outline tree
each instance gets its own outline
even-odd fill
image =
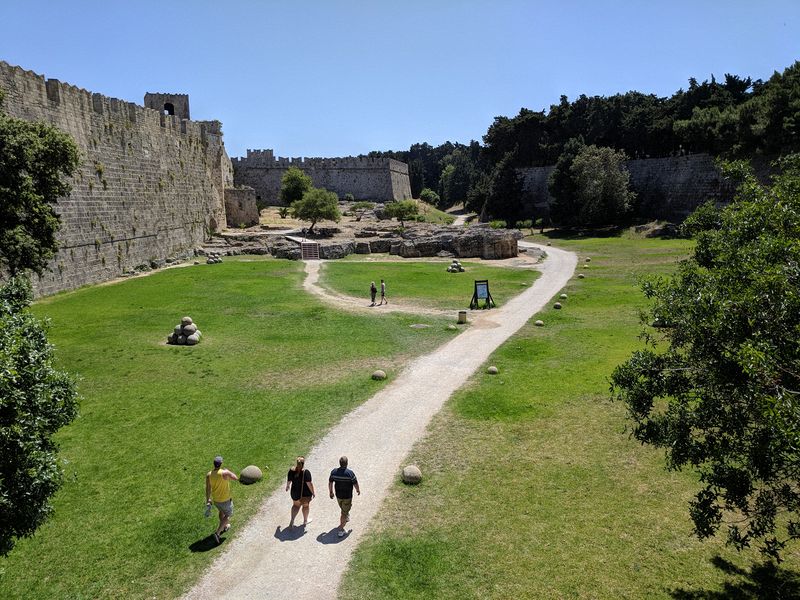
[[[54,209],[57,199],[68,194],[71,188],[66,179],[73,174],[79,163],[77,146],[69,135],[46,123],[26,121],[10,117],[0,110],[0,270],[6,269],[12,276],[30,269],[41,275],[58,247],[55,236],[60,224],[59,218]]]
[[[490,216],[497,219],[505,220],[510,226],[514,226],[517,222],[525,218],[523,202],[523,196],[522,181],[515,168],[514,152],[509,152],[496,166],[489,180],[488,189],[482,217]]]
[[[551,218],[557,225],[568,226],[578,224],[578,214],[580,209],[576,185],[571,170],[572,164],[579,153],[585,146],[581,137],[570,139],[564,146],[563,150],[553,170],[548,179],[548,190],[553,199],[550,209]]]
[[[61,485],[61,473],[57,458],[57,447],[51,437],[58,429],[71,422],[77,414],[77,403],[74,382],[64,373],[53,368],[53,347],[48,343],[43,325],[26,309],[32,300],[30,284],[26,278],[19,276],[10,279],[0,290],[0,557],[9,553],[18,538],[31,536],[53,510],[49,499]]]
[[[361,220],[363,216],[367,211],[372,210],[376,205],[372,202],[364,201],[355,202],[351,207],[351,210],[356,217],[357,222]]]
[[[593,146],[585,146],[576,156],[570,168],[570,172],[574,182],[577,196],[577,201],[580,207],[578,218],[580,224],[590,226],[600,226],[620,223],[629,211],[635,195],[629,188],[629,174],[623,163],[627,157],[621,151]]]
[[[442,160],[445,165],[440,176],[439,185],[441,200],[440,205],[446,208],[466,200],[474,176],[475,164],[470,153],[470,148],[464,147],[455,148],[454,152]]]
[[[404,227],[404,221],[414,219],[419,213],[419,208],[417,203],[412,200],[404,200],[390,203],[386,205],[386,212],[390,217],[395,218],[399,221],[402,227]]]
[[[699,472],[701,487],[689,507],[696,534],[702,539],[714,535],[725,521],[728,541],[739,549],[758,543],[763,553],[778,560],[787,541],[800,537],[800,343],[800,177],[800,156],[794,155],[781,162],[782,173],[773,178],[771,187],[764,186],[741,164],[730,166],[724,172],[738,174],[742,181],[734,201],[720,212],[717,227],[704,207],[692,256],[680,264],[676,275],[669,279],[657,277],[644,282],[643,291],[653,304],[644,318],[658,327],[644,331],[647,345],[615,369],[611,379],[613,395],[625,403],[636,440],[665,449],[669,469],[691,468]]]
[[[337,222],[341,219],[341,213],[338,207],[338,196],[333,192],[319,188],[312,188],[305,192],[300,200],[297,200],[291,204],[291,212],[293,217],[302,220],[311,222],[308,233],[312,232],[314,227],[319,220],[329,220]]]
[[[291,167],[282,175],[279,197],[282,204],[289,206],[294,202],[302,199],[304,194],[312,189],[312,179],[297,167]]]

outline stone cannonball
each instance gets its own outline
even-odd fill
[[[186,326],[192,324],[193,322],[192,318],[188,316],[184,316],[181,320],[181,324],[182,326]]]
[[[402,479],[404,483],[409,484],[415,485],[420,483],[422,479],[421,470],[415,465],[409,465],[404,467],[402,473]]]
[[[197,331],[197,327],[196,324],[192,323],[182,327],[182,332],[183,334],[188,336],[193,334]]]
[[[544,322],[541,320],[536,320],[535,322],[535,326],[540,327],[544,326]]]
[[[180,324],[175,326],[174,331],[175,335],[177,336],[182,334],[182,324],[181,326]]]
[[[584,279],[585,277],[586,276],[582,273],[579,273],[578,276],[579,279]]]
[[[561,295],[560,293],[560,299],[567,299],[568,297],[566,293],[562,293]]]
[[[386,378],[386,373],[382,370],[377,370],[372,373],[372,379],[375,380],[385,380]]]
[[[263,476],[261,469],[254,465],[249,465],[242,470],[239,476],[239,479],[242,484],[249,485],[257,482],[261,480]]]
[[[188,336],[186,336],[186,345],[193,345],[197,344],[200,340],[199,335],[198,337],[196,333]]]
[[[586,264],[587,263],[591,262],[592,259],[590,257],[586,257],[585,260]]]
[[[179,345],[185,345],[187,337],[181,334],[177,337],[176,342]]]
[[[553,306],[554,309],[561,309],[562,307],[561,303],[560,302],[556,302]]]
[[[489,366],[487,370],[487,373],[493,375],[498,374],[499,371],[497,367],[495,366]]]

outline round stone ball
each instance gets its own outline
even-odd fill
[[[455,325],[451,324],[447,326],[448,331],[449,330],[455,330],[458,328]]]
[[[201,263],[198,261],[193,261],[193,265],[198,265]]]
[[[193,334],[197,331],[197,327],[196,324],[192,323],[182,327],[182,332],[183,334],[188,336]]]
[[[187,337],[181,334],[177,337],[176,342],[179,345],[185,345]]]
[[[386,373],[382,370],[377,370],[372,373],[372,379],[375,380],[385,380],[386,378]]]
[[[543,327],[544,326],[544,322],[541,320],[536,320],[535,322],[535,326],[539,327]]]
[[[172,333],[167,336],[167,344],[173,344],[175,343],[176,335],[175,333]]]
[[[584,279],[585,277],[586,276],[582,273],[579,273],[578,276],[579,279]]]
[[[554,309],[561,309],[562,307],[561,303],[560,302],[556,302],[553,306]]]
[[[188,316],[184,316],[181,320],[181,324],[182,326],[186,326],[192,324],[193,322],[192,318]]]
[[[495,366],[489,366],[487,370],[487,373],[493,375],[498,374],[499,371],[497,367]]]
[[[254,465],[249,465],[241,471],[239,476],[239,480],[242,484],[249,485],[257,482],[261,480],[263,476],[263,474],[260,468]]]
[[[402,473],[402,479],[404,483],[412,485],[416,485],[420,483],[422,479],[421,471],[418,466],[414,465],[409,465],[404,467]]]
[[[552,244],[552,242],[548,241],[546,245],[549,246],[553,245]]]
[[[564,299],[564,300],[568,298],[567,294],[566,293],[562,293],[561,295],[560,293],[560,299]]]
[[[206,264],[214,264],[214,262],[215,262],[213,258],[208,258],[206,262]]]
[[[197,344],[200,340],[200,338],[195,334],[190,335],[186,336],[186,345],[193,345]]]
[[[199,329],[195,331],[194,335],[195,335],[199,338],[203,337],[202,336],[202,333]]]
[[[586,257],[585,260],[586,264],[587,263],[591,262],[591,258],[590,257]]]

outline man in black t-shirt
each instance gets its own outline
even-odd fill
[[[339,461],[340,467],[332,470],[329,477],[329,490],[330,498],[336,497],[341,510],[340,522],[338,536],[342,538],[345,534],[344,528],[346,523],[350,520],[349,515],[352,504],[353,488],[360,496],[360,488],[355,473],[351,470],[347,468],[348,460],[347,456],[342,456]]]

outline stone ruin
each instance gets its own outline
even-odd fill
[[[206,264],[216,264],[222,262],[221,253],[213,251],[215,252],[208,252],[207,257]]]
[[[202,334],[190,316],[186,316],[181,319],[181,323],[175,326],[174,330],[167,338],[167,343],[171,345],[196,345],[200,341]]]

